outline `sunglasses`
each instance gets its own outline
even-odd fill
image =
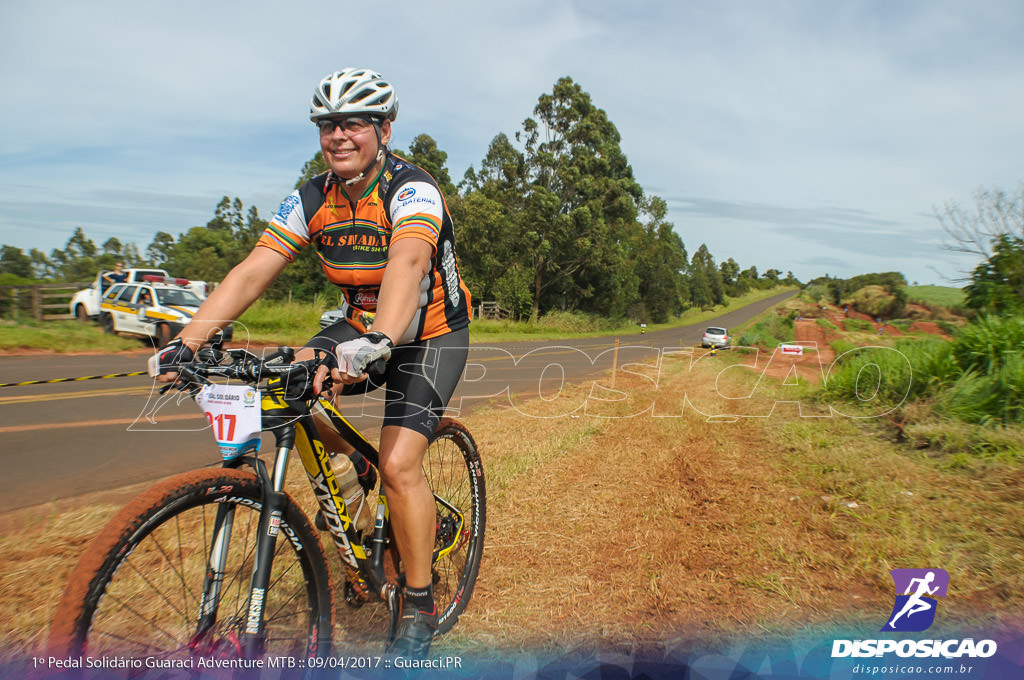
[[[370,119],[359,117],[349,117],[340,119],[324,119],[317,121],[317,126],[321,135],[328,135],[333,134],[336,129],[340,128],[348,135],[357,135],[365,132],[373,127],[373,123]]]

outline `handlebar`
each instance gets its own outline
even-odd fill
[[[211,378],[226,378],[255,386],[266,380],[280,379],[279,383],[267,388],[282,391],[288,399],[310,401],[316,396],[313,392],[313,380],[320,365],[330,366],[329,354],[317,349],[315,358],[299,362],[293,362],[295,352],[289,347],[282,347],[263,359],[244,349],[223,350],[215,347],[204,347],[197,352],[193,361],[180,364],[177,368],[178,374],[177,380],[161,389],[161,394],[172,388],[194,391],[200,386],[212,383]],[[329,389],[333,383],[328,375],[323,381],[322,390]]]

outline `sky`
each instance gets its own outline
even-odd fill
[[[868,272],[902,271],[910,283],[960,285],[978,260],[951,252],[936,213],[951,203],[970,208],[979,189],[1017,190],[1024,181],[1024,4],[1016,0],[863,2],[780,1],[626,2],[543,0],[361,3],[283,2],[93,2],[0,0],[0,220],[0,244],[46,251],[62,247],[79,225],[98,246],[111,237],[146,248],[158,230],[176,235],[209,221],[221,196],[237,197],[269,220],[319,146],[308,112],[311,93],[323,75],[348,66],[372,67],[394,83],[401,103],[392,145],[405,149],[417,134],[428,133],[446,153],[453,180],[482,159],[495,134],[513,135],[560,76],[573,77],[616,126],[634,174],[646,193],[666,199],[670,220],[692,255],[703,242],[718,262],[733,258],[740,266],[791,271],[803,281],[827,274],[844,278]]]

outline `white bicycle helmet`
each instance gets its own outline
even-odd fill
[[[319,119],[327,116],[339,114],[365,114],[394,121],[397,117],[398,101],[394,87],[382,78],[380,74],[368,69],[356,68],[347,68],[324,77],[316,89],[312,98],[310,110],[310,119],[315,122]]]

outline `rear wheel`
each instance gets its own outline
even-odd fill
[[[263,494],[254,474],[239,470],[219,469],[186,472],[156,485],[124,508],[87,547],[57,607],[51,627],[50,650],[72,656],[183,659],[194,657],[242,658],[249,606],[250,584]],[[269,588],[264,592],[265,639],[264,654],[299,658],[330,655],[333,623],[333,592],[323,547],[306,517],[289,497],[281,518]],[[210,559],[219,543],[226,546],[222,562]]]
[[[115,332],[114,327],[114,322],[112,314],[108,313],[101,314],[101,324],[102,328],[105,333],[112,334]]]
[[[472,437],[466,427],[454,420],[444,418],[430,439],[423,465],[423,469],[435,497],[437,517],[435,548],[435,559],[432,569],[434,595],[438,613],[438,634],[448,632],[465,609],[472,594],[481,561],[484,540],[486,511],[484,473],[479,453]]]

